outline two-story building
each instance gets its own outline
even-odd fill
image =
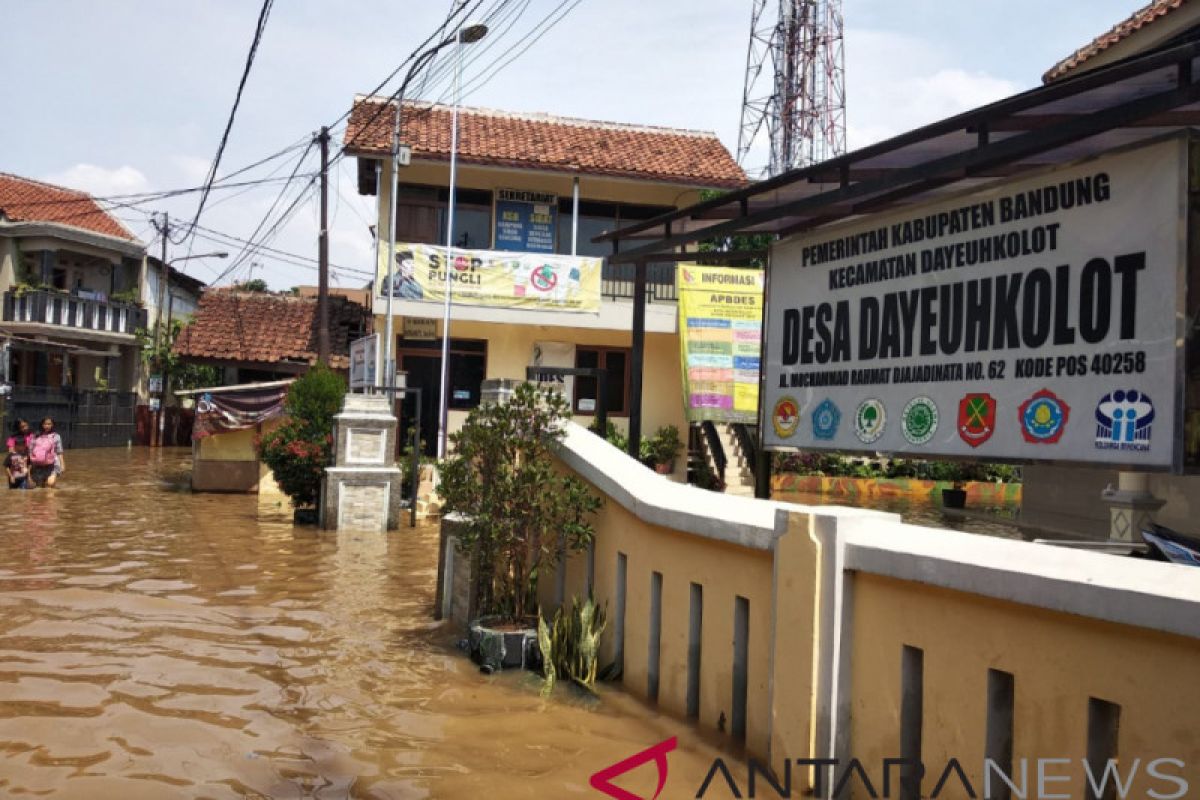
[[[54,416],[69,445],[78,447],[126,443],[132,431],[134,395],[141,367],[136,331],[147,326],[147,313],[140,304],[145,245],[87,194],[12,175],[0,174],[0,340],[3,344],[11,393],[7,405],[8,418]]]
[[[524,240],[524,249],[543,253],[605,257],[612,245],[592,243],[595,235],[699,201],[706,190],[726,190],[747,184],[742,170],[714,133],[472,108],[460,108],[453,246],[481,250],[520,250],[511,228],[497,225],[504,211],[524,222],[522,204],[536,210],[539,231]],[[455,430],[480,400],[480,382],[493,378],[523,378],[529,364],[606,369],[610,418],[622,428],[629,411],[634,275],[632,267],[603,265],[599,314],[538,309],[456,305],[451,306],[448,428]],[[390,156],[396,104],[380,98],[359,96],[355,99],[345,139],[347,153],[358,158],[359,192],[378,196],[380,249],[386,252],[392,187],[396,188],[396,240],[402,244],[446,244],[452,113],[450,106],[405,102],[401,120],[401,142],[412,151],[410,163],[393,176]],[[688,430],[682,400],[674,263],[649,264],[641,428],[646,435],[665,424]],[[392,297],[397,369],[405,371],[408,385],[421,387],[427,449],[436,441],[441,363],[442,303]],[[574,379],[570,399],[579,422],[588,423],[596,407],[595,379],[579,377]],[[389,300],[377,292],[374,297],[375,331],[385,331]],[[676,476],[683,476],[686,459],[677,459]]]

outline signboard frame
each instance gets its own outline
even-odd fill
[[[758,414],[763,450],[775,452],[814,451],[866,456],[877,453],[919,459],[987,461],[1001,463],[1099,467],[1146,472],[1188,474],[1185,452],[1187,365],[1187,320],[1188,256],[1193,236],[1188,179],[1195,160],[1195,137],[1184,131],[1113,149],[1093,157],[1027,173],[983,187],[967,189],[893,211],[888,211],[796,235],[771,244],[764,280],[763,355]],[[1169,370],[1173,384],[1154,387],[1155,407],[1173,410],[1171,425],[1155,424],[1155,441],[1169,440],[1169,457],[1153,463],[1122,458],[1123,450],[1108,450],[1109,459],[1072,458],[1055,450],[1043,455],[1001,455],[991,452],[953,453],[917,447],[887,447],[874,451],[867,447],[827,446],[816,440],[784,444],[773,434],[773,369],[778,370],[774,326],[780,302],[771,300],[779,289],[780,249],[795,246],[799,240],[820,241],[835,239],[840,231],[862,227],[874,219],[886,220],[894,216],[919,217],[923,210],[932,210],[964,198],[993,196],[1010,188],[1041,179],[1049,183],[1056,174],[1082,167],[1099,170],[1106,159],[1155,148],[1177,148],[1179,170],[1171,182],[1163,181],[1163,192],[1174,192],[1175,212],[1168,222],[1176,238],[1173,242],[1150,231],[1138,234],[1137,243],[1159,241],[1162,248],[1174,250],[1175,279],[1163,278],[1161,288],[1174,290],[1173,364],[1163,359],[1163,377]],[[1095,426],[1094,408],[1077,404],[1070,419],[1083,426]],[[938,412],[947,426],[955,426],[955,409],[945,408]],[[1006,269],[1024,273],[1034,266],[1020,260]],[[889,409],[888,426],[900,424],[899,409]],[[802,425],[816,404],[815,398],[799,414]],[[1123,381],[1120,375],[1109,375],[1114,388]],[[855,409],[842,407],[841,415],[853,414]],[[1114,341],[1108,337],[1099,342],[1099,347]],[[986,392],[987,381],[975,385]],[[922,394],[914,383],[912,393]],[[1164,336],[1156,340],[1165,347]],[[1006,408],[1005,425],[1010,425]],[[979,353],[986,361],[988,352]]]
[[[351,341],[349,358],[350,362],[349,377],[349,387],[351,391],[361,389],[375,389],[381,386],[382,371],[381,366],[380,334],[376,333]]]

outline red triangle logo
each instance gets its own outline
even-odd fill
[[[677,747],[677,737],[672,737],[632,756],[594,773],[589,780],[591,787],[616,800],[656,800],[665,786],[668,772],[667,754]],[[652,798],[643,798],[612,784],[611,779],[624,774],[650,761],[654,762],[657,769],[658,779],[657,788]]]

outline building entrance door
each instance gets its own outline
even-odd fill
[[[439,427],[439,415],[438,411],[441,362],[440,354],[420,354],[404,353],[399,368],[406,372],[406,386],[421,389],[420,395],[408,394],[401,399],[402,442],[411,441],[411,427],[416,417],[416,403],[421,402],[421,438],[423,442],[422,453],[427,456],[436,456]]]

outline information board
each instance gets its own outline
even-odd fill
[[[552,194],[509,189],[501,189],[496,191],[495,212],[495,249],[503,251],[516,251],[538,253],[555,253],[558,204],[557,196]]]
[[[919,457],[946,455],[984,459],[1046,460],[1163,467],[1177,466],[1180,308],[1186,248],[1186,152],[1183,140],[1175,139],[1095,159],[921,207],[869,217],[778,242],[771,251],[762,432],[768,447],[901,453]]]
[[[694,422],[705,421],[755,423],[757,418],[760,371],[763,288],[763,272],[759,270],[680,264],[677,269],[679,323],[684,402],[688,420]]]

